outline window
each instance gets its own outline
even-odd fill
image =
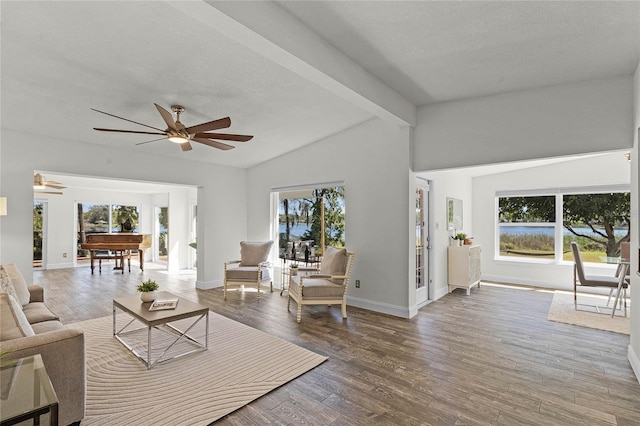
[[[137,206],[113,205],[111,207],[111,233],[134,233],[138,232],[138,227],[139,215]]]
[[[100,233],[119,233],[123,232],[134,233],[138,232],[139,228],[139,215],[137,206],[128,206],[112,204],[77,203],[77,259],[85,259],[89,257],[89,251],[81,249],[80,245],[86,241],[86,235]]]
[[[532,197],[500,197],[498,201],[498,207],[499,250],[501,256],[510,256],[536,258],[554,258],[555,236],[555,196],[534,196]]]
[[[579,245],[585,261],[599,263],[606,262],[606,258],[619,256],[621,242],[630,241],[630,199],[628,191],[581,193],[576,190],[562,190],[555,194],[530,196],[498,196],[498,223],[499,255],[508,257],[550,259],[572,261],[570,243],[575,240]]]
[[[563,196],[563,244],[564,260],[574,260],[569,246],[572,240],[579,244],[584,262],[606,262],[606,257],[616,257],[620,255],[620,243],[630,241],[630,194],[626,192],[586,194],[572,194]]]
[[[321,246],[345,247],[345,217],[344,186],[331,187],[302,190],[283,191],[278,193],[278,212],[279,244],[281,253],[291,247],[291,242],[300,241],[311,241],[314,252],[321,253]]]

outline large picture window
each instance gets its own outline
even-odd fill
[[[629,192],[620,192],[582,193],[568,191],[555,194],[532,196],[498,196],[498,222],[499,256],[523,258],[573,261],[570,244],[574,240],[579,244],[585,262],[606,263],[608,257],[615,257],[620,255],[620,243],[630,241],[630,201]]]
[[[88,258],[89,252],[81,248],[81,244],[86,241],[86,235],[100,233],[134,233],[138,232],[139,226],[139,215],[137,206],[129,206],[113,204],[77,203],[77,259],[83,259]]]
[[[314,254],[321,255],[323,248],[327,246],[344,247],[345,243],[345,217],[344,186],[279,192],[278,212],[279,242],[281,254],[291,249],[293,243],[302,242],[308,243]]]

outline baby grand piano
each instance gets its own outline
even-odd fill
[[[121,270],[124,274],[124,259],[127,258],[130,273],[130,259],[132,250],[137,250],[139,259],[140,269],[144,271],[144,250],[151,247],[151,235],[143,234],[118,233],[116,234],[88,234],[86,237],[86,242],[81,244],[81,248],[90,251],[91,265],[91,273],[94,274],[94,260],[98,258],[100,265],[100,273],[101,271],[101,261],[104,259],[116,259],[116,265],[114,269]]]

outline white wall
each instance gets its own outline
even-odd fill
[[[15,261],[28,280],[32,280],[32,220],[33,198],[32,182],[34,170],[47,170],[62,173],[130,180],[198,186],[198,212],[203,225],[198,231],[198,272],[197,285],[201,288],[219,284],[222,279],[224,262],[230,255],[237,256],[237,248],[229,246],[229,241],[239,241],[246,238],[246,171],[240,169],[128,151],[126,155],[115,149],[88,144],[84,144],[18,133],[2,128],[1,162],[0,173],[2,177],[1,193],[9,198],[10,206],[9,215],[2,218],[1,255],[0,262]]]
[[[283,156],[252,168],[248,174],[248,197],[250,201],[248,216],[249,238],[255,240],[264,240],[269,238],[268,232],[270,225],[269,193],[271,188],[327,182],[344,181],[345,189],[346,223],[345,227],[346,247],[356,253],[355,265],[348,293],[348,304],[408,318],[410,314],[408,294],[414,283],[408,272],[409,242],[415,240],[408,238],[410,229],[408,210],[414,207],[414,199],[409,198],[410,186],[410,133],[408,128],[401,128],[375,119]],[[361,289],[354,288],[355,279],[361,280]]]
[[[622,151],[609,154],[586,157],[571,161],[529,168],[487,176],[473,178],[473,197],[474,211],[473,220],[476,238],[480,241],[486,241],[482,254],[482,278],[487,280],[572,290],[573,262],[535,261],[522,262],[516,259],[496,260],[496,191],[514,191],[535,189],[576,188],[587,186],[616,185],[630,185],[630,166]],[[613,275],[615,265],[599,265],[588,268],[592,273],[604,273],[609,269]]]
[[[632,129],[632,77],[623,77],[564,85],[432,105],[418,108],[418,123],[415,130],[414,170],[418,172],[457,167],[580,154],[630,148],[633,140]]]

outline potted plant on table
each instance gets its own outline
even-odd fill
[[[452,237],[454,239],[455,245],[462,246],[464,241],[467,237],[468,236],[464,233],[457,233],[456,235]]]
[[[159,285],[155,281],[148,279],[137,286],[137,291],[141,293],[141,300],[146,303],[147,302],[152,302],[155,300],[156,294],[155,292],[159,289]]]
[[[298,270],[299,266],[297,262],[296,264],[295,262],[290,265],[291,276],[292,275],[294,276],[298,274]]]

